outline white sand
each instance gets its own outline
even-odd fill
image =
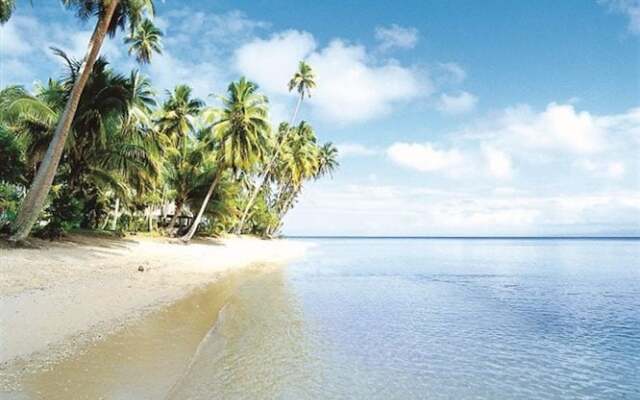
[[[75,236],[66,241],[53,243],[41,242],[45,246],[37,249],[0,249],[0,364],[11,360],[52,353],[70,346],[59,346],[87,335],[90,341],[123,326],[129,321],[179,299],[195,288],[219,279],[224,273],[257,263],[281,263],[302,256],[305,250],[305,244],[283,240],[266,241],[252,238],[236,238],[220,240],[204,240],[185,245],[162,239],[135,237],[116,239]],[[144,272],[137,271],[142,264]]]

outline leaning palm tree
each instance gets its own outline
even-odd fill
[[[20,211],[16,219],[15,230],[10,240],[15,241],[24,240],[29,234],[44,204],[54,179],[79,102],[92,70],[100,52],[106,34],[114,35],[119,28],[124,28],[127,23],[131,32],[135,31],[144,14],[152,15],[154,10],[153,0],[62,0],[65,6],[76,10],[79,17],[85,20],[95,15],[99,18],[89,42],[87,52],[79,70],[73,81],[73,86],[57,125],[51,142],[29,190],[21,205]]]
[[[125,40],[125,44],[130,44],[129,53],[130,54],[134,53],[138,62],[142,64],[146,64],[150,62],[153,52],[160,54],[162,53],[160,42],[160,39],[163,35],[161,31],[148,19],[144,19]]]
[[[256,161],[264,159],[265,151],[270,145],[270,130],[268,116],[268,102],[265,96],[257,92],[258,88],[256,84],[241,77],[239,81],[231,83],[228,88],[226,97],[222,99],[224,107],[221,111],[217,110],[211,111],[209,117],[214,119],[211,130],[213,136],[211,142],[216,145],[218,168],[197,215],[189,231],[181,238],[187,243],[194,235],[209,201],[222,176],[222,172],[229,167],[234,172],[250,170]]]
[[[268,230],[267,234],[271,234],[281,223],[282,219],[293,203],[299,194],[305,181],[317,177],[322,163],[321,148],[317,144],[315,133],[310,125],[303,121],[295,128],[289,130],[290,132],[284,145],[278,168],[278,174],[277,179],[280,185],[280,191],[277,196],[275,201],[274,208],[277,214],[277,225],[273,226]]]
[[[290,92],[295,89],[299,95],[295,108],[290,121],[288,125],[293,126],[294,123],[305,95],[310,97],[310,90],[316,87],[315,76],[311,67],[304,61],[300,61],[298,69],[287,85]],[[287,139],[285,134],[277,144],[273,155],[266,167],[263,175],[259,180],[250,197],[246,205],[242,215],[236,227],[236,233],[241,233],[243,228],[244,223],[253,204],[258,194],[267,183],[278,158],[283,141]]]

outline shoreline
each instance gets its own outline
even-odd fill
[[[121,239],[83,235],[72,235],[59,242],[39,242],[40,247],[33,249],[0,249],[0,322],[4,328],[0,332],[0,366],[20,360],[42,358],[44,362],[71,353],[82,343],[96,341],[151,313],[178,301],[197,289],[218,281],[229,273],[260,264],[264,266],[284,263],[303,256],[307,245],[285,240],[264,240],[248,237],[236,237],[221,239],[201,239],[187,245],[165,238],[132,236]]]

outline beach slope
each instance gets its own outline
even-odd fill
[[[279,264],[302,256],[305,249],[304,244],[283,240],[263,240],[252,238],[233,238],[217,240],[199,240],[187,245],[160,238],[130,237],[122,239],[74,235],[61,242],[39,242],[36,249],[0,249],[0,364],[37,355],[51,355],[69,348],[68,342],[94,340],[125,326],[130,322],[178,300],[197,288],[215,281],[232,271],[255,264]]]

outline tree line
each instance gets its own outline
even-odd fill
[[[105,38],[120,29],[129,31],[124,41],[139,63],[150,63],[154,53],[162,52],[162,32],[153,25],[153,2],[146,0],[62,1],[83,20],[96,15],[96,25],[84,58],[77,61],[58,49],[51,49],[65,61],[66,69],[62,79],[51,79],[30,91],[21,86],[11,85],[0,90],[0,229],[14,241],[20,241],[32,234],[53,239],[72,229],[108,229],[116,231],[159,231],[189,241],[195,234],[218,235],[227,232],[272,236],[278,233],[285,215],[294,205],[305,183],[332,173],[338,167],[336,147],[330,143],[320,143],[311,125],[305,121],[297,121],[300,106],[316,85],[313,69],[302,60],[287,87],[299,97],[290,119],[275,126],[269,118],[269,103],[256,84],[243,77],[229,84],[218,106],[209,106],[186,85],[178,85],[160,100],[149,79],[136,70],[124,75],[114,70],[99,52]],[[15,7],[14,1],[0,0],[0,24],[8,21]]]

